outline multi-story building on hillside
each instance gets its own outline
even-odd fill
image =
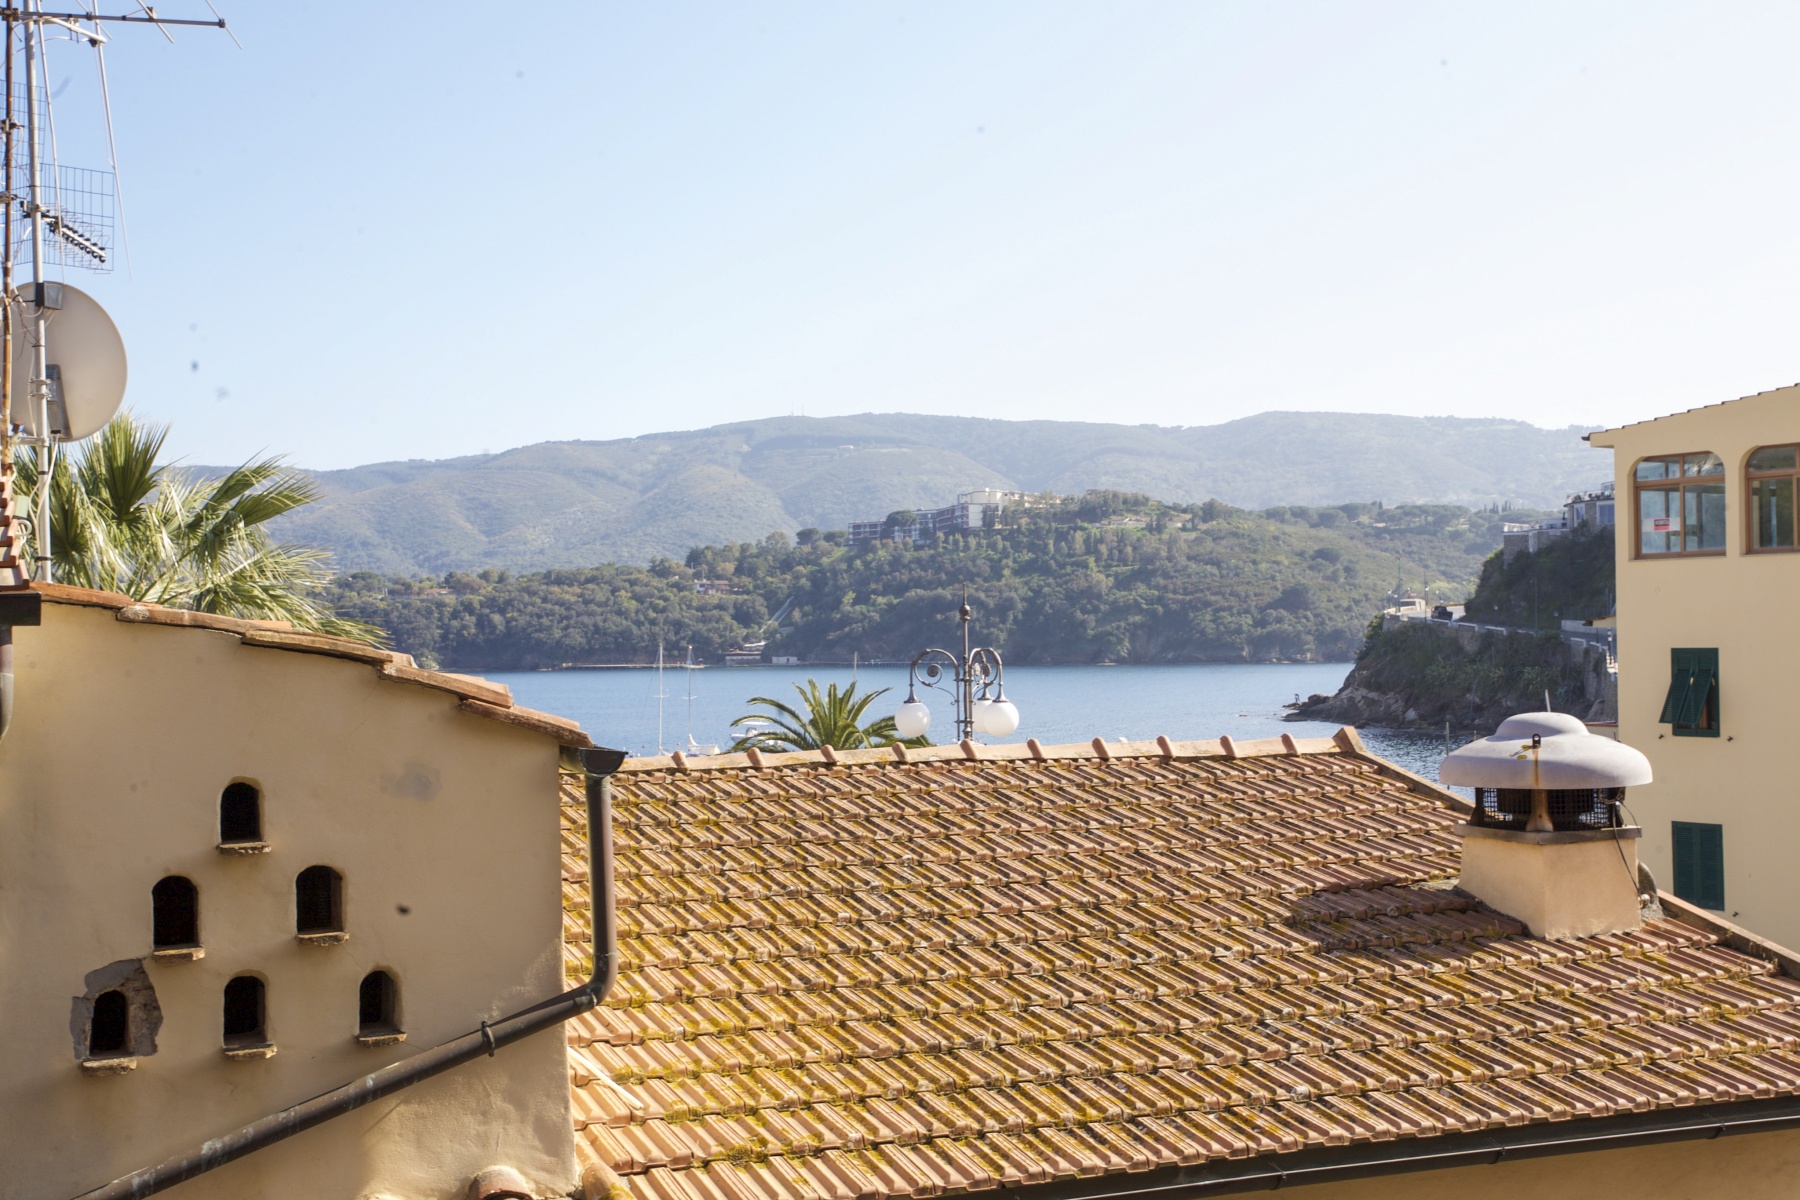
[[[849,544],[859,545],[881,540],[910,542],[954,532],[980,529],[1007,507],[1029,503],[1033,497],[1028,493],[1003,491],[995,489],[982,489],[958,495],[956,503],[942,508],[915,512],[912,521],[903,524],[891,523],[888,519],[850,522]]]
[[[1594,488],[1569,495],[1563,506],[1563,515],[1559,518],[1537,522],[1504,523],[1502,547],[1504,558],[1509,561],[1519,553],[1539,551],[1555,539],[1584,529],[1591,530],[1612,526],[1615,522],[1614,483],[1608,482]]]
[[[1651,756],[1656,782],[1633,793],[1632,806],[1645,828],[1644,856],[1659,880],[1689,900],[1726,913],[1778,940],[1800,941],[1800,886],[1792,863],[1800,820],[1789,754],[1800,668],[1800,542],[1795,493],[1800,489],[1800,391],[1798,385],[1591,434],[1590,443],[1614,451],[1617,495],[1626,512],[1617,545],[1620,738]]]

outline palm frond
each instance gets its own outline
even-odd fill
[[[773,719],[758,713],[747,714],[732,722],[732,727],[767,724],[773,727],[756,729],[735,740],[730,749],[735,753],[752,748],[760,750],[815,750],[828,746],[839,750],[890,745],[899,740],[892,717],[882,717],[866,725],[861,723],[870,705],[888,690],[884,688],[858,696],[854,682],[841,692],[835,682],[821,692],[816,680],[808,679],[805,685],[793,685],[801,700],[804,714],[790,704],[767,697],[751,697],[749,704],[763,707],[781,719]]]
[[[274,457],[252,460],[213,480],[158,463],[169,430],[121,413],[71,458],[59,456],[50,478],[51,549],[56,577],[70,584],[119,592],[148,602],[248,618],[286,621],[298,628],[383,645],[387,636],[374,626],[335,617],[318,599],[330,577],[330,556],[323,550],[273,542],[266,527],[270,521],[318,499],[317,484]],[[14,464],[22,509],[40,484],[34,458],[26,452]]]

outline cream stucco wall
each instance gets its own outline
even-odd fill
[[[1382,1176],[1338,1183],[1280,1188],[1280,1195],[1297,1200],[1623,1200],[1790,1200],[1800,1189],[1800,1131],[1788,1130],[1529,1159],[1504,1160],[1495,1164]],[[1561,1128],[1574,1135],[1579,1124],[1571,1121]]]
[[[1523,921],[1535,936],[1547,938],[1573,938],[1637,928],[1641,924],[1635,837],[1590,834],[1534,835],[1514,832],[1470,829],[1463,838],[1461,886],[1497,910]]]
[[[380,678],[373,667],[337,658],[246,646],[227,632],[120,623],[105,609],[46,603],[42,627],[17,630],[17,716],[0,754],[0,1197],[42,1200],[73,1196],[562,990],[557,751],[554,739],[458,711],[454,695]],[[453,1197],[481,1167],[509,1163],[549,1194],[576,1185],[563,1038],[551,1030],[174,1189],[172,1197]],[[80,1070],[69,1024],[86,973],[151,951],[151,886],[171,873],[198,884],[203,959],[147,964],[163,1019],[155,1053],[124,1075],[91,1078]],[[248,971],[266,978],[272,1059],[228,1062],[221,1054],[221,991],[227,979]],[[343,872],[348,940],[337,946],[302,946],[294,940],[294,877],[313,863]],[[237,777],[261,786],[268,854],[232,857],[216,851],[219,792]],[[358,981],[378,967],[399,979],[406,1044],[377,1049],[356,1044]]]
[[[1800,785],[1787,757],[1794,751],[1800,702],[1800,553],[1749,554],[1744,462],[1757,445],[1800,441],[1800,387],[1791,387],[1592,435],[1593,445],[1614,447],[1618,512],[1619,737],[1651,758],[1656,782],[1630,790],[1626,802],[1645,832],[1639,852],[1663,888],[1672,890],[1671,821],[1682,819],[1723,825],[1726,916],[1782,945],[1800,944],[1800,873],[1794,869],[1795,848],[1800,845]],[[1723,557],[1636,558],[1633,468],[1642,457],[1701,451],[1717,453],[1726,465],[1727,535]],[[1681,646],[1719,649],[1721,737],[1674,737],[1658,720],[1670,679],[1670,650]]]

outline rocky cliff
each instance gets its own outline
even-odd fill
[[[1388,618],[1373,626],[1351,672],[1335,696],[1315,695],[1295,708],[1289,719],[1320,720],[1360,726],[1442,728],[1447,720],[1456,730],[1490,730],[1510,714],[1543,709],[1547,691],[1553,708],[1593,722],[1616,720],[1616,678],[1608,668],[1605,651],[1595,646],[1571,644],[1557,636]]]

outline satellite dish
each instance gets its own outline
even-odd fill
[[[46,356],[50,383],[49,432],[60,442],[82,441],[100,431],[120,408],[128,379],[125,346],[112,319],[95,299],[69,284],[44,283],[42,314],[45,319]],[[34,284],[16,288],[13,297],[13,420],[34,436],[41,436],[28,388],[34,365],[34,341],[40,309],[33,299]]]

